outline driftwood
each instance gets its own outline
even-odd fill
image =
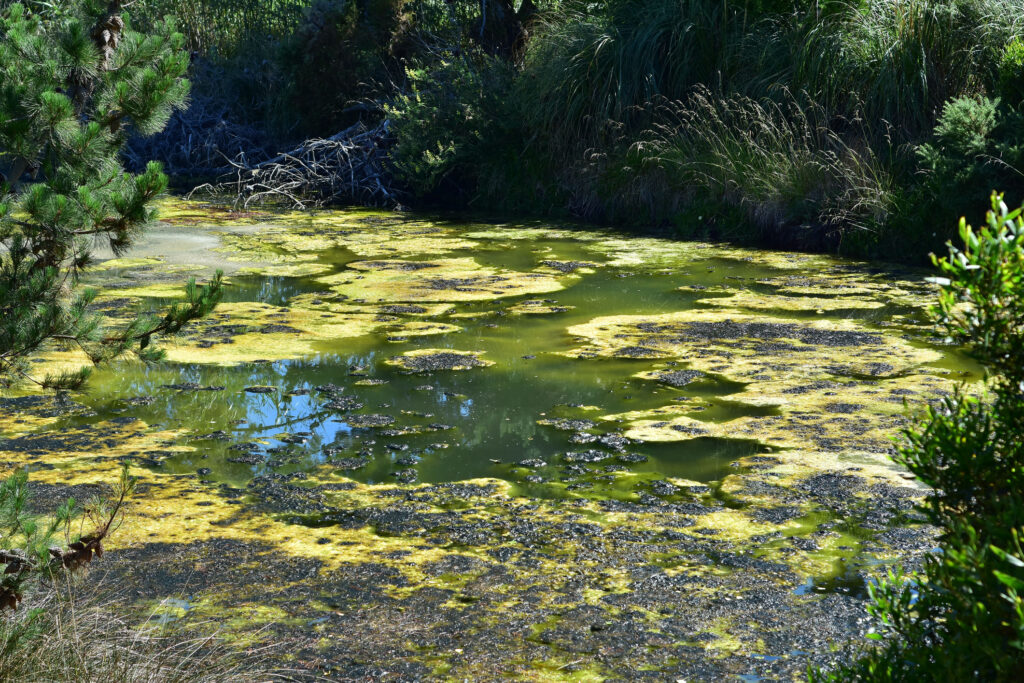
[[[360,122],[328,138],[307,140],[285,153],[273,155],[266,135],[258,129],[232,121],[230,104],[206,97],[196,97],[186,110],[175,112],[162,132],[149,138],[131,137],[122,154],[129,169],[141,171],[149,160],[161,161],[169,175],[211,181],[194,189],[192,193],[206,193],[235,196],[236,207],[266,202],[286,203],[299,208],[318,207],[333,204],[358,204],[394,208],[400,205],[387,170],[387,153],[391,143],[390,122],[386,119],[372,127]],[[357,107],[342,113],[355,113]]]
[[[394,207],[399,203],[386,170],[387,148],[390,142],[390,122],[385,120],[371,129],[359,123],[329,138],[307,140],[294,149],[257,164],[248,165],[243,155],[232,162],[235,172],[235,182],[222,184],[218,189],[232,191],[236,197],[236,204],[246,207],[269,200],[285,201],[300,209],[335,204],[355,204]]]

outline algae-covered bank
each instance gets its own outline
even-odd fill
[[[283,641],[282,666],[330,679],[621,680],[796,679],[864,642],[866,583],[893,564],[913,565],[935,545],[913,509],[922,491],[889,461],[894,437],[912,414],[973,374],[968,361],[932,337],[923,311],[935,295],[921,274],[823,257],[530,225],[468,224],[383,212],[239,213],[175,199],[163,202],[163,222],[130,255],[96,265],[86,278],[102,291],[95,304],[113,323],[134,309],[161,306],[175,297],[184,275],[228,271],[226,301],[173,342],[162,365],[115,363],[96,372],[83,391],[51,397],[14,389],[0,396],[0,461],[6,469],[29,466],[42,503],[110,481],[124,459],[134,461],[143,489],[105,561],[137,595],[139,611],[188,630],[216,623],[239,641]],[[72,353],[54,349],[36,359],[39,371],[83,362]]]

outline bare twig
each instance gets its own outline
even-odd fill
[[[390,123],[386,120],[371,129],[360,123],[328,138],[307,140],[294,149],[259,163],[249,164],[243,152],[229,162],[235,173],[235,180],[207,188],[236,194],[236,206],[248,208],[250,204],[282,199],[296,208],[319,207],[332,204],[357,204],[394,207],[398,205],[396,191],[389,189],[390,179],[385,166],[387,147],[390,143]]]

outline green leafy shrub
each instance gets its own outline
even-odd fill
[[[991,136],[997,125],[997,112],[998,102],[987,98],[973,98],[963,97],[946,102],[934,131],[939,147],[944,151],[965,156],[974,156],[984,153],[989,146]],[[922,149],[922,156],[930,158],[932,147],[926,144]]]
[[[994,100],[982,97],[965,97],[952,100],[944,105],[931,139],[917,147],[918,172],[905,195],[905,204],[890,231],[891,240],[909,247],[915,253],[923,253],[938,241],[954,237],[953,231],[936,225],[932,217],[962,215],[967,197],[984,194],[992,187],[1000,184],[1016,196],[1024,190],[1024,116]]]
[[[939,529],[939,551],[927,557],[921,575],[909,576],[894,572],[871,590],[873,605],[869,608],[881,628],[870,636],[882,642],[878,649],[830,676],[834,680],[912,681],[923,680],[1014,680],[1024,668],[1024,441],[1020,438],[1024,417],[1024,222],[1020,210],[1008,211],[1000,195],[993,194],[987,225],[976,231],[960,219],[961,248],[950,246],[948,257],[933,260],[942,272],[940,300],[933,310],[937,321],[952,343],[964,345],[989,373],[986,396],[976,397],[961,390],[929,409],[922,425],[908,431],[896,458],[931,489],[922,508],[927,520]]]
[[[1017,108],[1024,100],[1024,41],[1019,36],[1016,36],[1005,46],[998,65],[998,92],[1001,98],[1011,106]]]
[[[462,195],[463,199],[452,203],[465,203],[478,184],[479,178],[488,162],[486,150],[498,147],[503,138],[501,114],[511,75],[510,67],[491,57],[478,54],[472,59],[455,58],[442,61],[430,68],[410,69],[407,73],[410,85],[408,93],[399,94],[385,109],[394,126],[395,143],[391,155],[395,175],[415,197],[429,197],[444,189],[450,195]]]

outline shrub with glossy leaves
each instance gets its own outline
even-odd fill
[[[1024,220],[1020,209],[1010,212],[998,194],[993,196],[985,227],[975,230],[960,220],[961,247],[950,246],[949,256],[934,261],[942,272],[940,297],[933,314],[951,341],[965,346],[989,373],[985,395],[971,397],[964,388],[929,409],[922,425],[907,432],[907,442],[895,457],[931,489],[922,508],[929,522],[939,528],[939,551],[927,557],[921,575],[907,576],[894,572],[872,590],[871,612],[881,628],[870,636],[882,644],[863,658],[831,676],[838,680],[1013,680],[1024,668],[1024,440],[1021,436],[1024,425]]]

